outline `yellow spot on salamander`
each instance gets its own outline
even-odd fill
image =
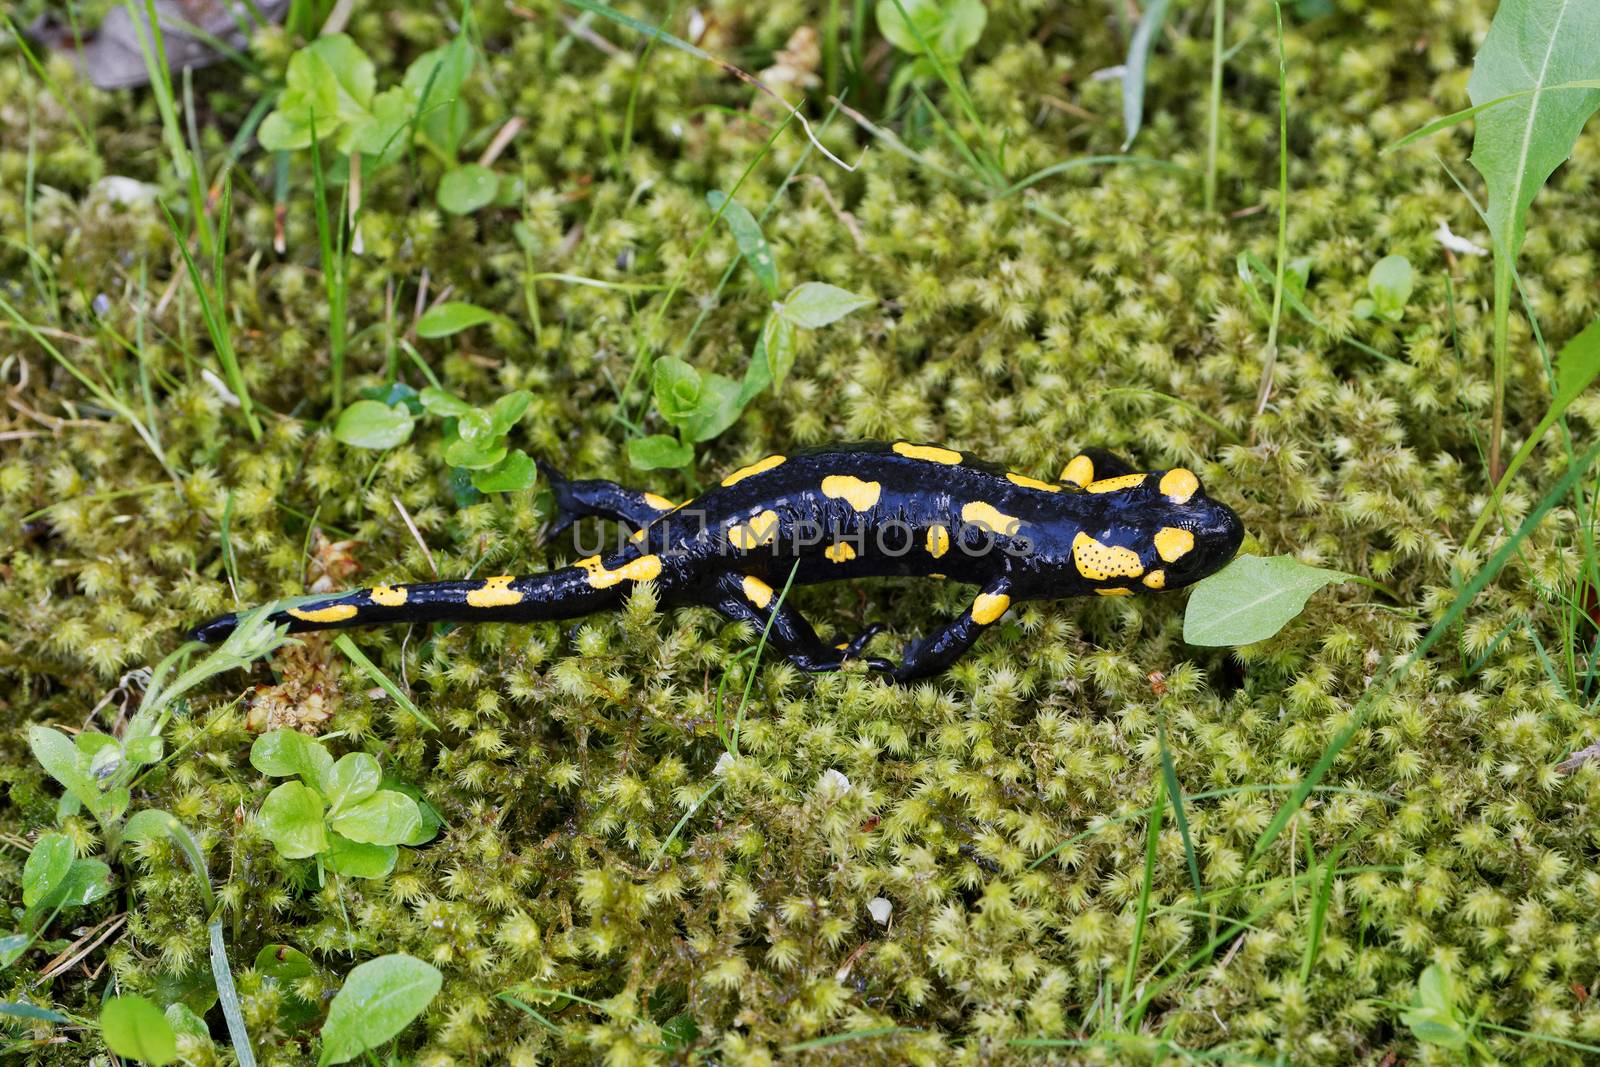
[[[1074,538],[1072,548],[1075,565],[1082,576],[1092,581],[1099,581],[1114,577],[1137,577],[1143,573],[1144,569],[1138,553],[1128,548],[1104,544],[1081,530]]]
[[[824,554],[827,558],[836,563],[843,563],[855,558],[857,554],[852,546],[845,542],[840,542],[825,550]]]
[[[958,465],[962,459],[961,453],[951,449],[935,446],[921,446],[903,442],[896,442],[892,447],[893,451],[901,456],[948,465]]]
[[[515,580],[515,576],[504,575],[486,579],[482,587],[468,592],[467,601],[470,606],[477,608],[490,608],[516,605],[522,601],[523,597],[521,593],[509,588],[510,583]]]
[[[407,590],[386,585],[379,585],[370,590],[371,601],[379,605],[389,607],[398,607],[404,605],[408,598]]]
[[[1187,502],[1199,488],[1199,480],[1193,472],[1184,468],[1173,468],[1163,475],[1159,484],[1159,491],[1175,504],[1182,504]]]
[[[1165,562],[1174,562],[1193,549],[1195,543],[1193,533],[1180,528],[1165,527],[1156,533],[1153,540],[1158,553]]]
[[[1021,520],[1000,512],[991,504],[979,501],[969,503],[963,506],[961,513],[962,520],[970,525],[981,527],[992,533],[1010,536],[1015,534],[1020,527]]]
[[[829,475],[822,480],[821,490],[824,495],[833,499],[842,499],[849,503],[853,509],[859,512],[867,512],[879,501],[882,486],[880,482],[863,480],[849,475]]]
[[[1063,482],[1076,485],[1081,488],[1086,486],[1094,481],[1094,465],[1092,460],[1089,456],[1081,454],[1072,459],[1063,469],[1059,480]]]
[[[1087,492],[1095,494],[1113,492],[1139,486],[1144,482],[1147,476],[1143,473],[1135,473],[1117,477],[1092,481],[1085,488]]]
[[[357,609],[354,605],[346,604],[336,604],[314,609],[304,609],[292,608],[288,609],[288,614],[298,619],[315,623],[333,623],[354,617],[357,613]]]
[[[1148,588],[1159,590],[1165,588],[1165,575],[1163,570],[1158,569],[1151,571],[1144,576],[1143,583]]]
[[[655,493],[647,492],[643,494],[644,503],[657,510],[664,511],[673,511],[677,506],[671,500]]]
[[[578,566],[588,569],[588,581],[591,587],[604,590],[625,581],[647,581],[658,577],[661,571],[661,561],[658,555],[651,554],[638,557],[613,570],[606,569],[599,563],[598,556],[579,561]]]
[[[782,455],[772,455],[735,471],[724,478],[720,484],[725,487],[732,486],[745,479],[775,468],[786,461],[786,457]]]
[[[742,590],[747,599],[758,608],[764,609],[771,603],[774,593],[772,587],[759,578],[752,576],[745,576],[742,581]]]
[[[849,647],[849,642],[839,642],[834,646],[836,650],[843,651],[847,650]]]
[[[742,550],[749,551],[769,542],[776,534],[779,524],[779,517],[775,511],[768,509],[756,515],[743,524],[736,524],[730,527],[727,532],[728,541],[735,547]]]
[[[929,577],[936,580],[946,580],[948,575],[938,572],[930,572]]]
[[[648,527],[642,527],[629,536],[629,540],[633,543],[640,543],[644,541],[648,535]]]
[[[971,608],[973,620],[981,625],[988,625],[999,619],[1009,608],[1011,601],[1007,594],[997,594],[981,593],[975,599]]]
[[[935,524],[928,529],[926,536],[926,549],[932,558],[937,559],[942,557],[949,549],[950,539],[948,530],[943,524]]]
[[[1133,594],[1133,590],[1128,588],[1116,587],[1106,587],[1095,590],[1100,596],[1129,596]]]
[[[1053,493],[1061,491],[1061,486],[1057,484],[1046,482],[1026,476],[1008,472],[1006,476],[1008,480],[1019,486]]]

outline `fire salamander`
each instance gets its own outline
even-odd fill
[[[832,671],[855,657],[901,682],[937,674],[949,666],[1018,601],[1089,595],[1114,596],[1186,586],[1212,573],[1232,558],[1243,538],[1242,523],[1230,508],[1206,496],[1196,475],[1185,468],[1140,472],[1110,453],[1091,449],[1071,459],[1054,482],[1009,472],[948,447],[902,442],[839,446],[769,456],[724,476],[718,485],[685,505],[600,480],[568,480],[545,466],[559,510],[554,533],[588,515],[618,521],[634,530],[615,550],[545,574],[378,586],[288,608],[272,618],[296,632],[428,620],[521,622],[567,619],[617,607],[636,583],[654,582],[664,605],[703,604],[769,632],[768,643],[805,671]],[[980,589],[964,613],[935,632],[910,643],[899,666],[863,654],[878,625],[834,646],[823,642],[802,614],[778,595],[792,573],[795,586],[870,576],[917,576],[971,583]],[[230,614],[197,628],[197,638],[216,642],[231,632],[237,617]]]

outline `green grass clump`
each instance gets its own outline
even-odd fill
[[[707,609],[660,611],[646,587],[622,611],[573,623],[354,632],[359,658],[310,643],[182,694],[129,809],[166,811],[194,835],[214,902],[176,836],[140,836],[111,857],[116,891],[54,924],[0,976],[0,1000],[46,1007],[69,1022],[6,1016],[0,1058],[54,1066],[104,1054],[93,1025],[107,991],[187,1007],[205,1033],[174,1023],[190,1062],[226,1064],[240,1022],[261,1064],[316,1063],[327,1005],[358,963],[402,953],[438,969],[444,986],[392,1049],[417,1067],[490,1062],[1148,1062],[1194,1050],[1237,1062],[1582,1062],[1600,1042],[1596,838],[1600,766],[1557,767],[1600,737],[1595,725],[1596,479],[1576,465],[1600,422],[1593,388],[1547,428],[1550,358],[1600,314],[1595,128],[1541,193],[1516,264],[1525,301],[1508,320],[1507,455],[1538,426],[1544,435],[1467,548],[1495,485],[1486,468],[1495,391],[1494,261],[1440,244],[1439,226],[1484,246],[1464,127],[1386,156],[1380,150],[1459,106],[1490,3],[1285,9],[1287,199],[1279,194],[1280,68],[1274,5],[1249,2],[1172,10],[1150,55],[1136,165],[1058,163],[1118,156],[1123,86],[1090,75],[1127,58],[1126,30],[1104,4],[994,4],[972,51],[902,78],[865,4],[704,4],[696,47],[770,80],[797,29],[831,27],[799,122],[712,62],[597,13],[614,10],[687,41],[687,12],[537,0],[454,15],[411,1],[355,8],[346,30],[390,87],[418,57],[463,33],[475,52],[458,152],[403,152],[353,194],[337,152],[231,150],[325,12],[312,3],[250,37],[255,73],[224,65],[177,82],[172,100],[87,89],[56,56],[0,62],[0,529],[0,888],[22,910],[24,863],[40,834],[59,829],[81,858],[108,857],[95,816],[69,810],[27,746],[30,725],[118,732],[185,628],[214,614],[323,587],[545,570],[572,558],[571,541],[540,542],[550,509],[539,488],[483,493],[450,467],[440,418],[380,452],[335,439],[339,405],[433,385],[478,408],[523,389],[531,399],[505,442],[582,477],[614,477],[681,500],[725,470],[775,450],[858,437],[942,440],[1042,477],[1086,445],[1192,469],[1245,519],[1256,551],[1363,577],[1328,589],[1271,639],[1228,652],[1183,643],[1181,595],[1022,605],[945,677],[902,689],[862,673],[805,677]],[[346,878],[280,854],[255,817],[276,782],[250,766],[252,707],[314,698],[329,754],[367,753],[443,820],[435,841],[399,849],[387,877]],[[738,383],[773,312],[773,296],[705,197],[715,190],[744,206],[789,283],[820,282],[873,301],[821,329],[792,330],[793,367],[679,469],[632,469],[629,444],[669,433],[649,368],[668,358]],[[879,582],[791,591],[791,600],[844,633],[881,621],[901,641],[968,602],[961,586]],[[510,119],[522,120],[492,165],[521,195],[456,215],[436,203],[444,169],[480,157]],[[1375,264],[1396,255],[1414,272],[1400,315],[1362,314]],[[209,182],[236,156],[204,228],[172,136]],[[428,310],[456,301],[495,313],[456,333],[416,328]],[[1399,675],[1394,674],[1497,555],[1505,566]],[[126,913],[77,965],[47,969],[87,929]],[[224,940],[238,1005],[219,1005],[213,951]],[[1256,413],[1271,333],[1271,392]]]

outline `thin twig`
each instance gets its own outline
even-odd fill
[[[392,495],[391,500],[422,551],[435,579],[438,579],[438,572],[435,562],[427,545],[410,515],[397,496]]]

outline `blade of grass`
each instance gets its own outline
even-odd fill
[[[204,208],[204,195],[198,166],[186,147],[177,118],[173,85],[164,46],[163,34],[153,0],[144,0],[144,13],[140,13],[132,0],[124,0],[124,5],[137,37],[152,92],[156,100],[171,161],[178,177],[187,187],[192,218],[202,252],[210,252],[214,236]]]
[[[920,1029],[912,1027],[891,1026],[856,1030],[838,1034],[824,1036],[784,1046],[782,1050],[786,1053],[797,1053],[870,1038],[911,1033],[923,1033]]]
[[[1172,802],[1174,819],[1184,846],[1186,862],[1195,891],[1197,904],[1204,901],[1203,882],[1184,807],[1182,789],[1167,742],[1164,717],[1158,721],[1158,743],[1166,792]]]
[[[162,210],[183,260],[192,287],[200,304],[202,318],[216,355],[223,368],[229,388],[240,402],[240,409],[253,439],[259,443],[263,434],[254,412],[254,406],[232,344],[230,323],[222,303],[224,299],[222,257],[225,252],[225,243],[220,237],[213,242],[213,278],[210,286],[205,282],[169,209],[162,203]],[[230,185],[225,183],[219,221],[225,229],[231,206]]]
[[[1277,34],[1279,105],[1279,178],[1278,223],[1273,301],[1263,369],[1259,386],[1255,413],[1258,418],[1265,409],[1270,396],[1277,357],[1277,340],[1283,303],[1287,248],[1288,145],[1287,140],[1288,103],[1281,0],[1274,0]]]
[[[323,269],[324,285],[329,307],[329,346],[332,398],[329,419],[336,417],[342,408],[342,392],[344,372],[346,329],[345,311],[347,291],[343,235],[344,207],[342,202],[338,214],[341,229],[336,236],[328,206],[327,189],[316,128],[315,114],[311,121],[311,141],[310,152],[313,168],[315,217]]]
[[[1165,808],[1165,779],[1157,779],[1148,815],[1148,825],[1143,875],[1140,886],[1134,927],[1125,968],[1121,1002],[1125,1004],[1131,996],[1145,929],[1148,919],[1162,818]]]
[[[1225,35],[1225,0],[1214,0],[1212,15],[1213,22],[1211,71],[1208,110],[1208,125],[1203,200],[1204,209],[1208,213],[1215,211],[1219,138],[1224,41]]]
[[[420,711],[407,695],[375,664],[357,647],[347,634],[339,634],[334,642],[341,652],[355,664],[360,671],[387,694],[404,710],[429,729],[437,731],[438,727]]]
[[[101,157],[96,140],[84,122],[73,99],[63,91],[60,85],[41,62],[30,47],[27,40],[7,13],[0,12],[0,19],[3,19],[25,61],[46,88],[68,112],[75,130],[88,152],[90,159],[94,161],[94,168],[97,178],[101,167]]]

